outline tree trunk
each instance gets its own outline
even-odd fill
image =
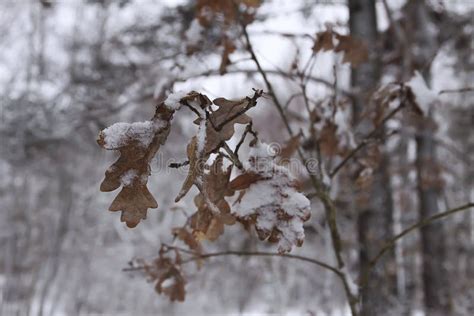
[[[368,283],[361,290],[361,315],[385,315],[392,304],[396,291],[396,271],[393,251],[384,256],[369,274],[369,260],[374,257],[382,242],[392,236],[392,213],[393,205],[389,174],[389,160],[386,154],[382,153],[378,167],[373,171],[373,181],[369,188],[364,188],[364,192],[360,192],[365,198],[357,202],[358,226],[358,237],[360,248],[359,257],[360,275],[369,275]],[[362,93],[354,99],[354,122],[358,124],[362,117],[362,112],[370,100],[371,95],[376,88],[380,75],[379,59],[376,53],[377,40],[378,36],[377,31],[375,0],[350,0],[349,3],[351,35],[357,40],[365,41],[369,49],[369,61],[352,70],[352,85]],[[371,124],[362,122],[358,131],[364,134],[371,128]]]
[[[448,272],[445,264],[446,250],[446,242],[443,230],[443,220],[421,228],[422,267],[423,271],[422,276],[424,300],[427,315],[450,315],[452,312]],[[431,117],[431,113],[428,113],[419,126],[416,139],[417,149],[416,167],[417,171],[417,185],[419,205],[419,217],[424,218],[438,213],[438,198],[441,187],[441,182],[439,178],[439,170],[434,139],[435,125]],[[414,55],[415,67],[422,72],[426,82],[430,83],[430,69],[429,65],[438,48],[438,43],[432,28],[433,23],[429,15],[429,9],[425,1],[411,1],[407,4],[407,12],[410,23],[414,30],[414,45],[416,49]]]

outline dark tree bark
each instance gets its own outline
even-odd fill
[[[375,255],[380,243],[392,236],[392,215],[393,205],[389,174],[389,160],[382,148],[382,153],[378,167],[374,171],[372,185],[357,194],[364,197],[357,204],[358,224],[358,237],[360,246],[359,261],[361,275],[367,275],[369,271],[369,262]],[[351,35],[356,39],[364,41],[368,45],[369,51],[369,61],[352,71],[352,86],[363,92],[354,99],[354,123],[360,123],[363,111],[370,102],[370,98],[377,86],[380,75],[380,62],[376,52],[378,39],[375,4],[375,0],[351,0],[349,3]],[[390,307],[396,293],[396,273],[394,255],[393,250],[376,265],[370,273],[367,284],[361,289],[361,315],[383,315]],[[370,128],[370,122],[362,122],[359,132],[365,133]]]
[[[421,228],[422,267],[423,271],[422,276],[425,307],[427,315],[452,315],[449,280],[445,262],[446,254],[446,237],[443,231],[443,220]],[[431,113],[427,113],[427,117],[420,122],[416,139],[417,149],[416,167],[417,171],[417,186],[420,218],[429,217],[439,211],[438,200],[441,189],[440,170],[436,155],[436,145],[434,139],[435,125],[431,117]],[[438,42],[432,30],[433,22],[430,16],[429,8],[425,1],[411,0],[407,5],[406,9],[409,27],[414,30],[413,35],[414,67],[422,73],[426,81],[430,83],[430,64],[438,49]]]

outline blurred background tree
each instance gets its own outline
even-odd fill
[[[175,304],[156,294],[140,274],[121,271],[131,259],[155,257],[160,243],[172,241],[171,228],[182,224],[195,208],[190,197],[175,205],[173,201],[186,174],[177,170],[163,172],[169,159],[183,161],[186,157],[183,145],[193,133],[192,114],[181,114],[173,127],[168,143],[152,164],[151,189],[160,193],[159,210],[151,210],[147,220],[131,231],[105,210],[113,195],[99,193],[100,180],[113,155],[100,150],[95,141],[98,131],[117,121],[140,121],[151,117],[156,103],[164,99],[170,91],[195,89],[212,97],[240,98],[256,87],[271,93],[251,57],[238,19],[220,1],[64,1],[29,0],[0,2],[0,149],[0,251],[0,315],[137,314],[281,313],[342,315],[351,314],[341,285],[333,273],[301,262],[275,258],[219,258],[205,263],[201,271],[189,266],[186,302]],[[377,146],[368,146],[331,180],[331,196],[337,208],[337,220],[347,272],[358,282],[383,242],[423,218],[474,200],[474,136],[473,71],[473,4],[469,1],[366,0],[334,1],[303,0],[295,1],[269,0],[260,2],[248,0],[242,3],[251,8],[247,31],[255,54],[275,91],[252,110],[256,125],[263,126],[260,137],[268,142],[281,142],[289,137],[274,100],[284,105],[285,116],[294,131],[303,130],[305,141],[302,146],[307,152],[327,152],[331,142],[317,143],[307,127],[315,121],[306,111],[348,106],[349,131],[358,145],[371,128],[377,108],[370,102],[373,91],[387,82],[411,82],[416,70],[438,98],[421,119],[405,113],[388,121],[377,137]],[[404,237],[383,258],[371,275],[358,303],[363,315],[409,315],[422,311],[427,315],[474,315],[474,213],[467,211],[445,218]],[[306,242],[293,253],[337,264],[324,208],[305,183],[307,196],[312,198],[312,218],[305,224]],[[342,53],[313,50],[319,33],[330,30],[357,38],[368,47],[368,61],[356,66],[344,63]],[[239,249],[250,250],[275,250],[234,225],[219,241],[203,243],[207,250]],[[340,163],[346,152],[335,152],[319,161],[328,172]],[[206,7],[214,8],[215,16],[202,15]],[[371,174],[367,184],[363,175]]]

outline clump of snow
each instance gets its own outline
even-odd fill
[[[294,184],[294,179],[287,168],[277,165],[274,161],[274,156],[268,145],[260,142],[251,150],[247,172],[257,173],[263,177],[263,179],[251,184],[241,199],[233,206],[233,213],[239,217],[243,218],[256,215],[256,229],[261,239],[267,239],[271,234],[274,239],[276,231],[278,237],[278,251],[281,253],[289,252],[294,245],[301,245],[304,239],[303,222],[309,219],[310,215],[310,202],[303,194],[297,191]]]
[[[170,277],[166,279],[161,283],[161,287],[163,288],[166,288],[174,286],[177,284],[176,278],[174,277]]]
[[[162,121],[146,121],[142,122],[126,123],[122,122],[116,123],[105,129],[101,132],[104,142],[104,148],[109,149],[116,149],[128,144],[131,139],[137,141],[143,147],[149,146],[153,139],[156,131],[164,127],[165,123]]]
[[[181,106],[180,100],[186,96],[187,96],[187,93],[183,91],[177,91],[175,92],[170,94],[164,102],[165,105],[169,108],[173,110],[179,110],[179,109]]]
[[[135,178],[137,177],[138,173],[136,170],[132,169],[130,170],[129,170],[122,175],[120,180],[123,186],[131,186]]]
[[[196,46],[202,39],[202,33],[204,29],[197,19],[194,19],[191,23],[189,28],[188,29],[185,33],[185,35],[187,42],[190,46]]]
[[[202,151],[204,150],[206,138],[206,120],[201,120],[197,135],[197,152],[198,156],[201,156]]]
[[[429,108],[437,99],[437,93],[430,89],[421,74],[417,70],[414,75],[406,84],[406,85],[410,87],[415,96],[416,101],[424,113],[428,112]]]

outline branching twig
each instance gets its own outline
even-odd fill
[[[289,258],[303,261],[312,263],[326,269],[331,271],[340,277],[342,274],[340,270],[335,267],[321,261],[307,257],[297,255],[287,254],[283,254],[268,252],[262,252],[250,251],[252,252],[244,251],[222,251],[224,252],[209,253],[200,255],[183,261],[183,263],[191,262],[196,260],[222,256],[264,256]]]
[[[243,170],[243,166],[239,159],[239,158],[231,149],[226,142],[223,142],[222,147],[225,150],[233,164],[240,170]]]
[[[451,215],[458,212],[466,210],[470,208],[474,207],[474,201],[466,204],[431,216],[421,220],[407,228],[386,242],[384,246],[382,246],[378,253],[369,261],[369,267],[366,271],[366,273],[362,275],[359,283],[359,287],[364,287],[368,284],[370,277],[370,272],[375,266],[381,257],[390,249],[395,246],[396,242],[405,236],[419,228],[423,227],[430,224],[434,221]]]
[[[383,127],[387,121],[397,114],[404,106],[404,101],[402,101],[398,107],[393,110],[378,124],[374,128],[359,144],[359,145],[350,152],[330,173],[328,177],[333,178],[345,165],[347,163],[361,150],[369,143],[371,139],[375,137],[379,131],[379,129]]]
[[[307,160],[304,156],[300,147],[297,151],[308,172],[311,182],[323,204],[330,231],[332,244],[339,269],[345,266],[342,256],[342,245],[340,235],[337,226],[336,213],[336,209],[333,202],[324,188],[324,185],[319,181],[308,167]],[[260,63],[251,44],[245,23],[241,24],[248,51],[264,81],[270,95],[290,136],[293,137],[294,133],[285,114],[283,107],[276,95],[275,91]],[[352,315],[357,315],[356,300],[355,293],[351,292],[348,282],[344,276],[341,279],[348,299]]]
[[[263,94],[263,90],[255,90],[254,96],[252,98],[248,97],[246,98],[248,102],[248,103],[245,108],[231,116],[218,125],[213,127],[216,131],[220,131],[224,126],[233,120],[237,118],[248,111],[250,109],[255,106],[256,106],[258,98],[260,98]]]
[[[257,138],[257,134],[252,128],[252,122],[250,122],[246,127],[246,128],[243,134],[242,135],[240,140],[236,146],[234,152],[238,157],[238,152],[244,141],[248,133],[250,133],[255,137],[253,138]]]

